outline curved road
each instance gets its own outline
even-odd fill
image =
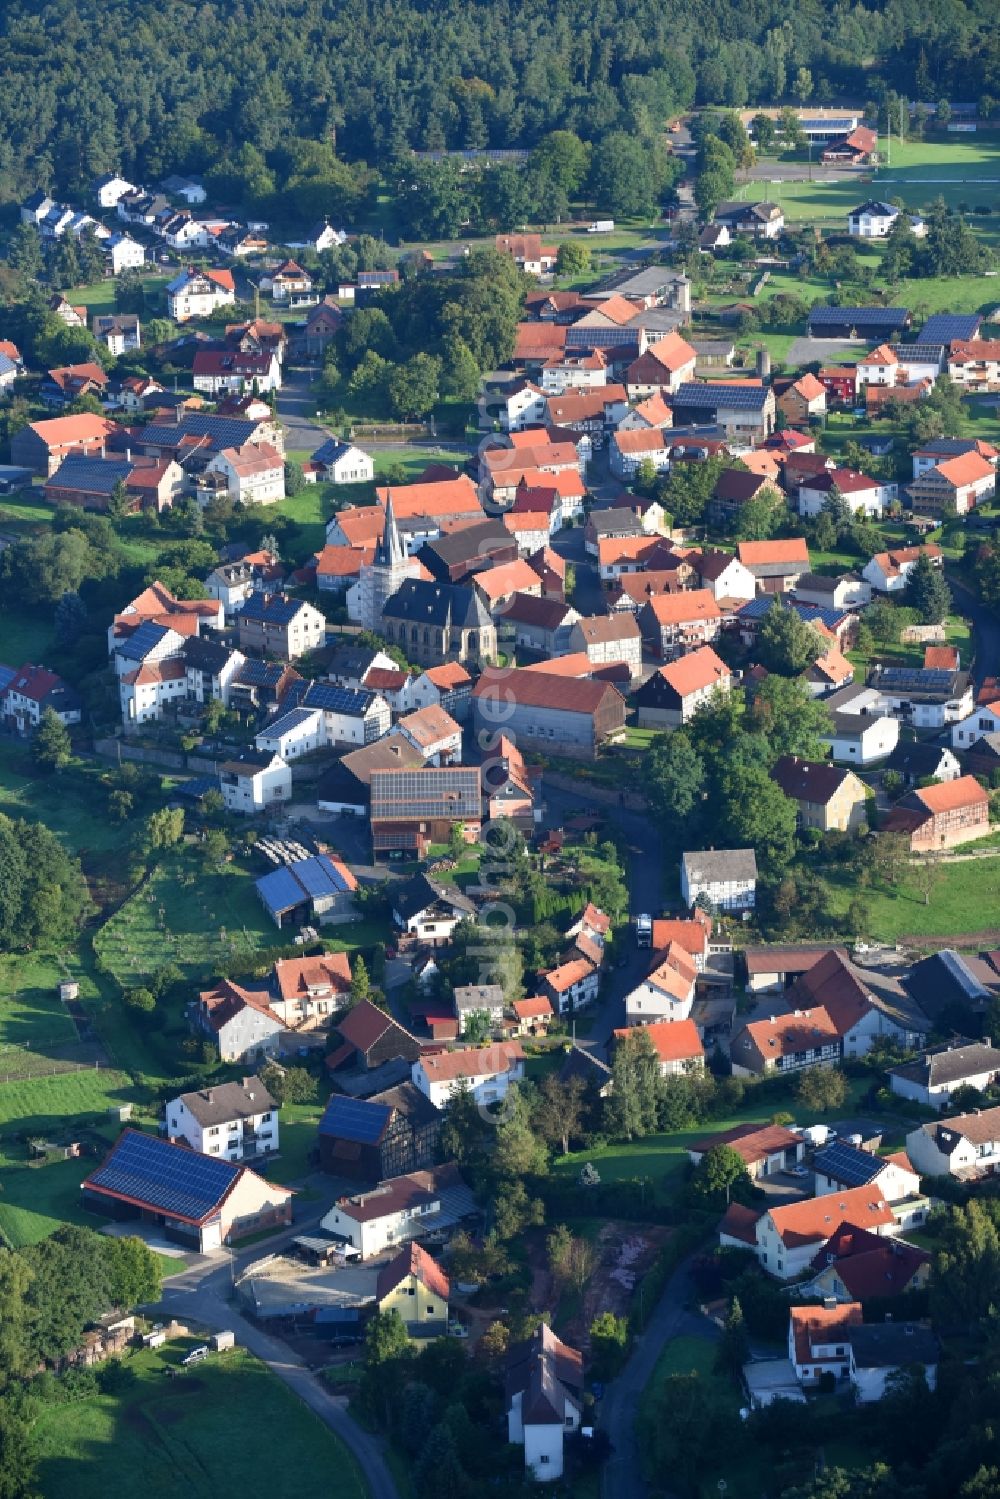
[[[1000,617],[980,600],[949,573],[947,577],[956,603],[964,615],[969,618],[973,625],[975,655],[972,672],[975,681],[980,684],[986,676],[1000,676]]]
[[[291,1389],[348,1448],[363,1474],[370,1499],[401,1499],[386,1461],[382,1442],[361,1428],[348,1413],[346,1399],[335,1396],[286,1344],[266,1333],[242,1316],[230,1299],[233,1273],[228,1259],[220,1264],[215,1258],[206,1265],[196,1265],[171,1278],[164,1286],[159,1305],[165,1313],[176,1320],[213,1330],[232,1329],[239,1344],[260,1358]],[[272,1244],[261,1244],[235,1260],[236,1270],[267,1254],[310,1225],[299,1221],[292,1232],[276,1237]]]

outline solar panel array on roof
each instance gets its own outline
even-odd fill
[[[123,1134],[106,1162],[88,1178],[87,1185],[112,1192],[175,1216],[201,1221],[215,1209],[242,1170],[239,1165],[198,1153],[146,1133],[130,1130]]]
[[[305,902],[307,898],[306,893],[291,872],[289,866],[284,866],[259,878],[256,882],[256,889],[264,904],[273,916],[278,916]]]
[[[681,385],[672,398],[675,407],[687,408],[756,410],[764,407],[770,393],[766,387],[723,383],[713,384],[701,384],[689,382]]]
[[[141,660],[162,642],[168,632],[166,627],[147,620],[142,624],[118,646],[118,653],[127,659]]]
[[[932,343],[947,344],[954,340],[971,339],[975,337],[982,323],[982,317],[978,314],[963,315],[944,313],[937,313],[928,318],[919,335],[921,344]]]
[[[215,446],[220,448],[244,446],[257,430],[259,423],[248,419],[223,417],[212,414],[191,412],[185,414],[178,424],[182,433],[188,435],[209,437]],[[155,426],[146,431],[157,431]]]
[[[234,680],[242,685],[251,686],[275,685],[279,679],[284,668],[280,663],[273,663],[255,659],[247,658],[235,676]]]
[[[793,609],[808,623],[820,622],[832,630],[842,623],[848,611],[824,608],[801,603],[787,596],[781,596],[785,607]],[[744,620],[760,620],[767,614],[773,603],[773,596],[762,595],[750,601],[739,610],[739,619]]]
[[[325,855],[320,855],[297,861],[289,867],[293,876],[311,897],[319,897],[333,893],[341,893],[347,890],[348,886],[343,876],[333,863]]]
[[[0,663],[0,692],[5,691],[17,674],[17,670]]]
[[[639,336],[637,327],[619,326],[585,325],[587,326],[570,326],[567,330],[566,347],[576,349],[592,347],[611,347],[637,345]]]
[[[902,667],[890,667],[882,669],[878,677],[877,686],[904,691],[922,691],[939,692],[948,691],[955,685],[956,679],[961,673],[945,669]]]
[[[371,818],[422,818],[447,817],[452,819],[480,817],[481,811],[481,790],[478,770],[456,769],[374,770],[371,781]]]
[[[302,704],[307,707],[359,717],[363,717],[372,703],[375,695],[368,691],[343,687],[329,682],[317,681],[310,684],[301,699]]]
[[[314,716],[309,708],[295,708],[282,714],[265,727],[261,734],[271,737],[280,737],[310,720]]]
[[[902,329],[908,325],[910,314],[906,308],[873,306],[863,307],[845,307],[822,305],[811,307],[809,314],[810,327],[850,325],[860,330],[870,327],[889,326]],[[938,336],[934,333],[927,334],[926,327],[921,334],[921,342],[934,342]]]
[[[379,1140],[393,1112],[389,1106],[333,1094],[327,1105],[318,1127],[319,1133],[361,1144],[373,1144]]]
[[[831,1177],[846,1187],[864,1186],[878,1175],[884,1164],[881,1158],[846,1144],[836,1143],[817,1153],[814,1160],[815,1169],[820,1173]]]
[[[175,794],[195,800],[199,800],[210,791],[218,791],[220,787],[219,776],[204,776],[191,779],[175,786]]]

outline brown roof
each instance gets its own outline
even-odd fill
[[[743,1028],[753,1042],[759,1054],[766,1060],[790,1056],[839,1039],[839,1032],[823,1007],[817,1005],[804,1014],[789,1014],[748,1022]]]
[[[464,1183],[458,1168],[454,1162],[435,1168],[416,1171],[381,1181],[373,1189],[337,1199],[337,1208],[355,1222],[371,1222],[397,1213],[404,1209],[430,1203],[438,1199],[442,1191]]]
[[[688,919],[654,919],[652,924],[651,945],[655,951],[667,951],[675,943],[693,956],[702,956],[706,951],[713,924],[711,917],[703,913]]]
[[[554,1013],[550,1000],[544,996],[533,996],[521,1000],[513,1001],[511,1007],[516,1017],[520,1020],[545,1017]]]
[[[546,322],[534,323],[521,322],[517,326],[513,357],[515,361],[523,361],[529,359],[548,358],[564,352],[566,346],[567,330],[566,326]]]
[[[923,665],[925,669],[957,670],[959,665],[959,652],[957,647],[946,645],[925,645]]]
[[[582,956],[561,964],[545,973],[543,977],[558,993],[562,993],[594,972],[596,966],[588,959]]]
[[[390,1016],[369,1000],[361,999],[337,1024],[338,1033],[359,1052],[365,1054],[389,1031],[398,1031],[402,1043],[408,1045],[418,1045],[414,1038]]]
[[[804,801],[826,805],[841,788],[848,777],[854,773],[848,768],[838,767],[826,762],[811,762],[792,755],[785,755],[776,761],[770,773],[771,779],[775,781],[785,795],[796,801]]]
[[[615,432],[612,439],[622,454],[644,453],[664,450],[667,446],[667,438],[659,427],[650,427],[631,430],[620,430]]]
[[[769,973],[799,973],[807,971],[828,954],[831,949],[825,944],[801,944],[784,947],[753,947],[745,949],[744,956],[748,974]]]
[[[740,1240],[756,1248],[756,1225],[761,1215],[756,1209],[734,1201],[729,1205],[718,1226],[718,1232]]]
[[[362,567],[373,563],[375,552],[375,545],[365,546],[326,545],[321,551],[315,554],[317,576],[334,577],[350,577],[359,575]]]
[[[551,420],[557,423],[571,426],[575,423],[593,419],[602,415],[607,405],[628,402],[625,387],[619,384],[608,384],[588,390],[571,390],[558,397],[553,396],[548,399],[548,413]]]
[[[746,1124],[709,1135],[690,1144],[689,1149],[697,1153],[704,1153],[718,1146],[727,1145],[736,1151],[748,1166],[766,1159],[770,1155],[802,1144],[800,1137],[782,1126],[770,1124]]]
[[[399,719],[396,726],[400,730],[405,729],[408,735],[414,739],[421,748],[427,748],[442,739],[460,732],[460,727],[447,711],[437,704],[430,704]]]
[[[592,616],[579,619],[574,627],[580,631],[587,644],[616,642],[624,640],[641,640],[641,633],[639,627],[631,613],[626,612],[621,614]]]
[[[546,707],[564,711],[593,714],[604,704],[609,694],[617,691],[609,683],[580,678],[562,678],[528,669],[498,668],[486,667],[473,690],[473,698],[493,697],[497,701],[509,700],[520,705]]]
[[[484,1047],[421,1056],[420,1064],[430,1082],[451,1081],[478,1076],[503,1074],[513,1070],[518,1063],[524,1060],[524,1054],[519,1041],[498,1042]]]
[[[696,359],[696,350],[674,330],[651,344],[646,353],[671,373],[676,373]]]
[[[453,689],[471,681],[471,677],[467,670],[458,662],[453,662],[427,668],[424,674],[438,689]]]
[[[397,1255],[380,1269],[376,1284],[376,1300],[380,1303],[405,1280],[412,1276],[430,1292],[437,1296],[446,1304],[450,1294],[449,1278],[437,1261],[414,1241],[402,1248]]]

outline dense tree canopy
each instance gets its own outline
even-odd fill
[[[78,862],[67,854],[56,836],[41,824],[14,820],[0,814],[0,951],[20,951],[36,947],[40,943],[58,943],[72,937],[90,909],[89,893]]]

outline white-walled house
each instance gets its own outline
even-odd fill
[[[797,1380],[806,1387],[816,1386],[824,1374],[831,1373],[836,1380],[847,1376],[850,1364],[849,1328],[862,1325],[863,1315],[861,1302],[848,1302],[833,1307],[801,1306],[790,1308],[788,1334],[788,1356],[794,1367]]]
[[[953,725],[951,732],[951,743],[954,748],[969,748],[979,739],[985,735],[1000,733],[1000,700],[992,703],[977,706],[969,716]]]
[[[645,1025],[686,1020],[690,1016],[695,993],[697,970],[693,958],[675,942],[671,942],[665,952],[658,953],[649,972],[625,997],[626,1022],[628,1026]]]
[[[425,1055],[413,1063],[411,1076],[414,1084],[436,1107],[443,1108],[455,1092],[468,1089],[477,1104],[499,1103],[505,1098],[511,1082],[520,1081],[524,1075],[524,1053],[518,1041],[496,1043],[486,1047]]]
[[[848,1336],[850,1351],[849,1377],[858,1403],[878,1402],[893,1387],[894,1377],[917,1366],[922,1369],[927,1388],[933,1391],[936,1387],[940,1348],[937,1339],[927,1327],[911,1322],[885,1322],[862,1325],[849,1329]]]
[[[681,893],[685,904],[690,910],[702,896],[707,898],[715,909],[728,912],[750,911],[755,905],[757,869],[754,849],[708,850],[684,852],[681,862]]]
[[[371,456],[353,444],[332,437],[312,454],[311,462],[322,467],[324,481],[336,484],[372,483],[374,477],[374,462]]]
[[[981,1092],[995,1083],[1000,1075],[1000,1052],[987,1041],[941,1047],[927,1052],[919,1059],[890,1069],[890,1088],[893,1093],[936,1110],[942,1110],[950,1105],[953,1094],[960,1088],[971,1087]],[[940,959],[949,957],[946,952],[937,955]]]
[[[299,707],[285,712],[263,728],[255,737],[255,746],[258,751],[267,752],[289,762],[323,747],[327,743],[324,728],[323,715],[320,710]]]
[[[238,1082],[213,1084],[202,1090],[180,1095],[166,1103],[166,1132],[169,1138],[186,1141],[194,1150],[233,1161],[246,1160],[277,1152],[279,1145],[278,1105],[258,1077],[249,1075]]]
[[[942,567],[942,554],[939,546],[933,543],[895,549],[874,555],[864,568],[862,575],[876,593],[891,594],[900,593],[905,590],[909,577],[921,554],[927,555],[935,566]]]
[[[220,767],[221,791],[226,809],[249,815],[262,811],[278,803],[286,803],[291,800],[292,786],[291,770],[281,757],[269,751],[247,751],[237,760],[226,762]]]
[[[442,1213],[444,1193],[464,1189],[470,1209],[475,1205],[454,1163],[434,1168],[416,1171],[384,1180],[371,1190],[340,1198],[321,1221],[321,1228],[344,1239],[366,1260],[432,1230]]]
[[[813,1162],[815,1196],[821,1197],[859,1186],[868,1187],[889,1203],[898,1202],[919,1192],[919,1176],[903,1153],[883,1157],[838,1140],[815,1154]]]
[[[995,1107],[924,1124],[910,1132],[906,1139],[906,1152],[915,1169],[925,1176],[959,1176],[964,1177],[992,1174],[1000,1163],[1000,1108]]]
[[[894,1234],[898,1226],[890,1205],[865,1186],[835,1194],[770,1207],[757,1221],[755,1229],[758,1259],[764,1269],[778,1280],[789,1281],[805,1276],[815,1255],[844,1222],[881,1236]]]
[[[870,239],[887,239],[901,211],[898,207],[885,201],[868,200],[851,211],[848,216],[848,232],[851,237]],[[910,228],[915,237],[922,238],[926,232],[926,224],[918,214],[908,214]]]
[[[897,499],[898,488],[896,484],[884,482],[852,470],[840,468],[824,471],[802,482],[799,491],[798,511],[801,517],[815,517],[822,512],[833,491],[839,492],[853,514],[879,518],[883,515],[887,506]]]
[[[525,1467],[536,1481],[545,1482],[561,1479],[564,1467],[563,1449],[565,1434],[579,1430],[583,1408],[583,1363],[581,1354],[562,1342],[543,1322],[527,1342],[511,1348],[507,1356],[505,1384],[507,1395],[508,1441],[525,1448]]]

